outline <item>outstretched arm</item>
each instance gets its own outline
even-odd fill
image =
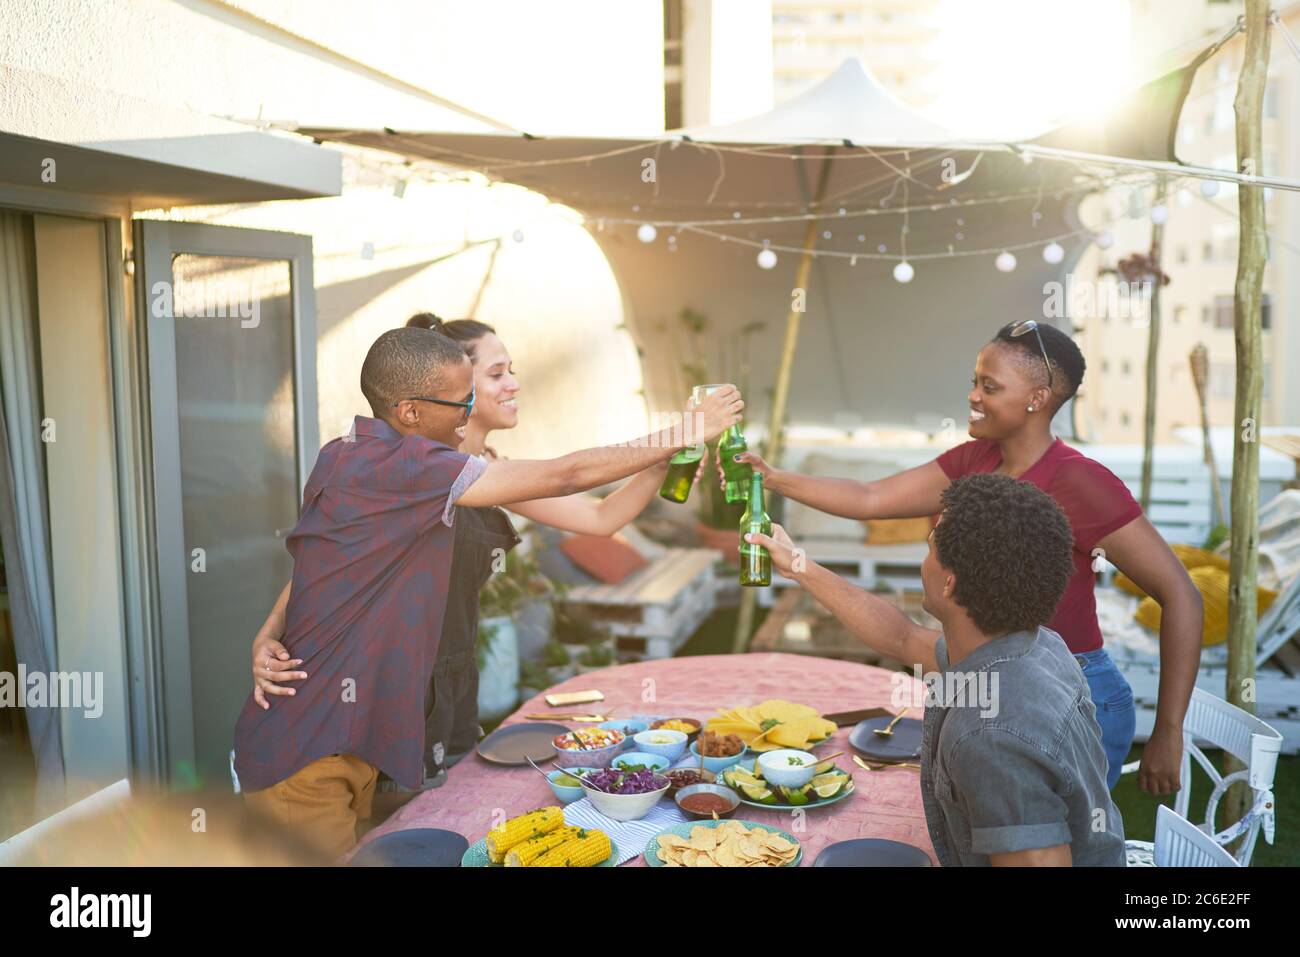
[[[786,497],[826,513],[856,520],[919,517],[937,514],[941,509],[940,496],[951,482],[935,460],[877,481],[865,483],[850,479],[811,476],[772,467],[753,452],[741,453],[740,460],[747,462],[764,475],[765,487]]]
[[[640,472],[603,499],[587,494],[579,494],[558,498],[539,499],[507,505],[509,509],[536,522],[574,533],[603,536],[612,535],[637,517],[651,501],[660,487],[667,472],[666,460]]]
[[[628,476],[665,461],[683,447],[683,429],[670,427],[642,437],[624,446],[587,449],[554,459],[539,461],[494,461],[488,463],[482,475],[459,497],[456,504],[477,507],[508,504],[533,499],[572,495]],[[737,389],[729,385],[708,396],[697,410],[688,410],[687,415],[698,415],[700,433],[694,441],[710,441],[740,419],[744,404]]]
[[[799,551],[779,524],[774,524],[772,537],[759,534],[746,534],[746,540],[769,549],[773,565],[786,577],[796,581],[857,638],[880,654],[903,662],[909,666],[919,665],[924,673],[938,672],[935,647],[940,633],[918,625],[891,603],[851,584],[833,572],[809,560]]]

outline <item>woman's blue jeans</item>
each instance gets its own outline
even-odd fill
[[[1102,745],[1108,761],[1107,786],[1112,789],[1119,780],[1123,764],[1132,746],[1136,724],[1136,711],[1132,688],[1104,649],[1100,649],[1075,656],[1087,680],[1101,732]]]

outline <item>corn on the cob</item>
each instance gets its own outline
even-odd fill
[[[533,862],[532,867],[589,867],[597,865],[608,859],[612,851],[610,839],[605,833],[597,830],[583,830],[576,836],[544,853]]]
[[[532,862],[551,849],[570,840],[579,834],[580,830],[577,826],[563,826],[551,832],[532,838],[514,846],[506,853],[505,862],[506,867],[531,866]]]
[[[546,834],[563,826],[564,822],[562,810],[557,805],[532,811],[509,820],[499,827],[488,832],[485,841],[487,852],[492,863],[501,864],[510,849],[528,839]]]

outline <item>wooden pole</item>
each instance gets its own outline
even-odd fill
[[[1227,701],[1251,713],[1255,713],[1259,482],[1259,439],[1262,379],[1261,314],[1262,284],[1267,252],[1263,189],[1256,185],[1241,185],[1238,190],[1240,232],[1237,274],[1234,297],[1234,323],[1236,358],[1234,453],[1231,494],[1231,530],[1228,641]],[[1261,173],[1262,141],[1262,109],[1269,59],[1269,0],[1245,0],[1245,47],[1235,102],[1238,171],[1252,175]],[[1249,808],[1247,788],[1238,784],[1225,796],[1225,814],[1237,821]],[[1238,770],[1242,765],[1225,754],[1225,771]]]
[[[783,427],[793,363],[797,349],[798,331],[803,310],[796,308],[795,290],[802,290],[802,304],[806,305],[808,286],[819,224],[816,219],[810,219],[807,224],[803,248],[796,275],[796,280],[786,321],[785,333],[762,458],[775,466],[781,447],[781,432]],[[750,642],[758,589],[743,587],[733,643],[733,653],[745,653]],[[812,207],[813,213],[820,204],[826,189],[835,148],[831,147],[823,159]]]
[[[774,464],[779,454],[793,363],[797,349],[798,331],[803,310],[795,308],[794,295],[787,316],[782,352],[778,369],[763,457]],[[808,222],[794,288],[803,291],[805,304],[817,235],[820,224],[814,219]],[[819,206],[827,186],[834,148],[831,149],[821,166],[813,207]]]
[[[1227,528],[1228,520],[1220,482],[1218,475],[1217,463],[1211,440],[1208,410],[1208,351],[1203,343],[1198,343],[1189,354],[1189,361],[1193,382],[1197,392],[1200,412],[1203,446],[1204,461],[1210,468],[1212,480],[1212,491],[1218,528]]]
[[[1140,492],[1140,503],[1144,512],[1150,513],[1153,460],[1157,414],[1158,370],[1158,354],[1161,322],[1160,301],[1163,276],[1161,266],[1164,225],[1153,221],[1149,259],[1151,266],[1152,287],[1149,306],[1149,322],[1146,367],[1144,424],[1143,435],[1143,453]],[[1157,182],[1155,204],[1163,204],[1166,196],[1166,182],[1162,179]]]

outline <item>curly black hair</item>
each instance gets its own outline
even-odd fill
[[[993,341],[1016,350],[1018,359],[1028,373],[1041,379],[1043,386],[1048,383],[1043,361],[1044,350],[1051,365],[1053,382],[1054,408],[1058,408],[1075,395],[1082,383],[1086,369],[1086,362],[1081,350],[1069,334],[1039,320],[1036,334],[1032,331],[1017,337],[1010,334],[1018,323],[1009,323],[997,331]],[[1040,350],[1039,335],[1043,341]]]
[[[978,629],[989,636],[1036,628],[1050,621],[1073,571],[1072,555],[1073,539],[1067,519],[1055,500],[1036,486],[1004,475],[988,473],[970,475],[956,480],[942,493],[943,514],[932,535],[939,564],[956,575],[955,602],[964,609]]]

